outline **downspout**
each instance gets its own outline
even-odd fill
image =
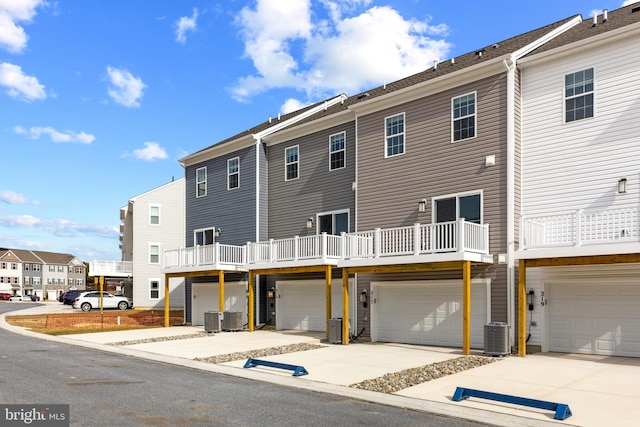
[[[515,238],[515,141],[515,77],[517,58],[512,54],[509,58],[504,60],[504,64],[507,69],[507,259],[507,313],[510,335],[510,341],[513,346],[515,333],[515,309],[514,305],[515,287],[515,271],[514,260]]]

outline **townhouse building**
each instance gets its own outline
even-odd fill
[[[0,292],[6,292],[12,294],[35,295],[43,299],[55,300],[63,293],[70,289],[85,289],[87,270],[85,264],[74,255],[50,252],[14,249],[0,249]]]
[[[204,309],[247,310],[247,325],[273,321],[279,329],[328,330],[328,318],[342,316],[342,341],[354,333],[374,340],[456,346],[482,348],[482,326],[491,320],[514,323],[515,271],[513,260],[516,209],[515,192],[517,171],[514,158],[520,135],[516,131],[518,77],[514,62],[580,22],[579,17],[573,17],[450,60],[414,76],[350,97],[339,97],[279,119],[277,128],[270,121],[183,159],[187,181],[186,230],[187,247],[165,252],[165,277],[192,277],[191,296],[187,290],[186,321],[201,325]],[[232,300],[224,289],[225,273],[231,272],[235,287]],[[218,188],[206,202],[212,181]],[[342,278],[342,286],[331,286],[334,278]],[[248,181],[247,196],[238,189]],[[254,297],[259,317],[253,318]],[[237,253],[233,262],[224,254]],[[242,178],[232,177],[240,171]]]
[[[640,4],[635,4],[588,19],[533,52],[521,61],[522,83],[522,191],[519,248],[516,255],[519,260],[521,293],[527,296],[521,300],[521,340],[547,351],[627,356],[640,356],[640,237],[639,230],[640,166],[638,124],[640,116],[637,106],[640,99]]]
[[[121,261],[109,261],[95,260],[90,265],[90,275],[102,283],[103,288],[116,293],[131,296],[135,307],[146,308],[160,308],[165,306],[165,293],[169,292],[172,307],[180,308],[184,307],[184,280],[179,279],[171,280],[168,289],[165,289],[162,274],[163,251],[168,248],[180,247],[184,245],[185,204],[185,178],[180,178],[130,198],[125,206],[120,209],[120,241]]]

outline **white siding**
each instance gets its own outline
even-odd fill
[[[537,215],[593,208],[616,207],[637,204],[640,196],[640,157],[638,153],[638,139],[637,125],[640,121],[640,39],[637,35],[628,39],[617,41],[615,45],[603,45],[571,55],[537,64],[525,64],[522,76],[522,106],[523,110],[522,129],[523,142],[522,211],[523,215]],[[564,75],[594,67],[595,97],[594,117],[564,124]],[[620,195],[616,192],[617,182],[622,176],[628,179],[628,193]]]
[[[164,250],[185,247],[185,179],[180,179],[133,198],[132,226],[133,234],[133,254],[132,258],[133,276],[133,298],[135,307],[164,307],[164,278],[162,271]],[[184,308],[184,280],[172,279],[170,283],[170,307]],[[152,301],[149,297],[149,279],[158,279],[160,283],[160,299]],[[160,245],[160,261],[157,265],[149,263],[149,247],[151,243]],[[150,205],[160,206],[160,225],[150,225]]]

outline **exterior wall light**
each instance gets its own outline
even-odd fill
[[[313,217],[310,217],[306,222],[306,228],[308,229],[312,229],[314,226],[314,221]]]
[[[623,194],[627,192],[627,179],[625,178],[621,178],[618,182],[617,192],[620,194]]]
[[[422,213],[426,212],[426,207],[427,203],[426,199],[423,199],[419,202],[418,207],[418,212]]]
[[[221,235],[221,230],[220,228],[216,228],[215,231],[215,237],[220,237]]]

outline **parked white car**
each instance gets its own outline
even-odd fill
[[[81,293],[73,302],[73,308],[79,308],[83,311],[87,312],[95,308],[100,308],[100,291],[90,291]],[[133,304],[132,299],[124,296],[119,296],[113,295],[107,292],[103,292],[102,295],[104,309],[116,309],[125,310],[133,308]]]

